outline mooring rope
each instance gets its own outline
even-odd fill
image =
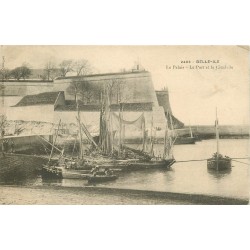
[[[208,159],[200,159],[196,160],[187,160],[179,161],[175,161],[175,163],[179,163],[188,162],[201,161],[205,161]]]
[[[178,160],[174,162],[176,163],[191,162],[202,161],[206,161],[209,159],[191,159],[193,160],[188,160],[178,161]],[[241,159],[250,159],[250,157],[242,157],[238,158],[229,158],[232,159],[234,161],[249,165],[250,165],[250,164],[238,161],[236,160]]]
[[[246,165],[250,165],[249,163],[247,163],[236,160],[233,159],[233,161],[241,163]]]

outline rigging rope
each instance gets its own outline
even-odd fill
[[[232,159],[233,161],[241,163],[246,165],[250,165],[249,163],[242,162],[237,160]]]
[[[176,161],[175,163],[189,162],[202,161],[206,161],[209,159],[192,159],[194,160],[190,160]],[[249,157],[244,157],[246,158],[243,157],[241,158],[230,158],[231,160],[245,164],[250,165],[250,164],[235,160],[236,159],[250,159]]]

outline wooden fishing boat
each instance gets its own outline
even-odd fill
[[[215,126],[216,136],[217,148],[217,152],[213,154],[213,156],[207,160],[207,168],[211,170],[222,171],[229,169],[231,169],[232,165],[232,160],[230,157],[221,155],[219,152],[219,128],[217,114],[217,108],[216,110],[216,117]]]
[[[116,180],[119,177],[116,175],[94,175],[96,176],[92,175],[88,175],[90,176],[87,176],[88,183],[98,183],[112,181]]]
[[[207,162],[207,168],[213,170],[224,170],[231,169],[232,165],[232,159],[226,156],[224,158],[222,155],[218,155],[218,157],[216,153],[213,157],[208,159]]]
[[[79,127],[79,144],[80,146],[78,159],[74,159],[73,156],[68,158],[64,157],[64,161],[60,163],[54,164],[50,163],[54,148],[56,149],[55,144],[58,134],[56,134],[48,164],[43,169],[43,175],[46,177],[51,175],[57,178],[83,178],[85,177],[81,170],[90,170],[96,166],[100,166],[102,168],[109,168],[113,170],[130,171],[148,169],[169,169],[171,165],[175,162],[172,152],[173,143],[171,138],[168,133],[169,130],[167,124],[165,129],[164,148],[164,152],[162,156],[157,158],[154,155],[154,141],[152,133],[153,127],[153,115],[152,118],[149,152],[146,151],[147,136],[144,113],[138,117],[135,121],[127,121],[123,119],[123,104],[120,102],[119,116],[110,111],[110,90],[105,89],[104,93],[105,98],[102,98],[102,102],[100,116],[100,131],[98,145],[90,134],[87,128],[81,121],[80,111],[78,106],[78,102],[76,103],[77,111],[77,115],[76,119]],[[142,145],[142,150],[134,149],[128,147],[124,145],[124,132],[126,124],[136,124],[142,131],[143,142]],[[91,144],[91,156],[87,156],[84,152],[82,142],[82,135],[83,131]],[[118,145],[115,145],[115,134],[119,135],[117,136]],[[114,124],[118,124],[118,128],[114,129]],[[59,131],[60,121],[59,123],[57,131]],[[63,156],[63,152],[61,152],[61,156]]]
[[[51,166],[44,165],[42,169],[42,176],[43,178],[60,179],[87,179],[87,177],[90,173],[90,171],[88,170],[80,170],[68,169],[63,167]]]
[[[191,126],[189,126],[190,134],[190,136],[186,137],[178,137],[176,138],[174,143],[175,145],[190,144],[195,144],[196,140],[197,141],[196,137],[193,136],[193,134]]]
[[[177,137],[174,143],[176,145],[191,144],[195,144],[196,140],[197,141],[195,137]]]

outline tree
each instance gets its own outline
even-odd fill
[[[81,83],[80,81],[72,81],[69,86],[66,90],[66,92],[70,95],[74,95],[75,102],[77,102],[77,95],[78,95],[80,91],[80,87]]]
[[[28,79],[31,74],[31,72],[30,68],[29,68],[26,66],[22,66],[21,69],[21,77],[25,80],[27,77]]]
[[[93,87],[91,83],[89,81],[83,80],[80,85],[79,90],[79,95],[83,103],[87,103],[85,104],[91,103],[91,100],[94,94],[94,92],[92,88]]]
[[[48,62],[47,62],[44,68],[44,71],[45,75],[44,79],[47,79],[49,82],[49,80],[53,80],[56,76],[56,68],[54,63],[50,61]]]
[[[124,81],[120,79],[114,78],[112,79],[111,79],[106,83],[106,87],[110,88],[109,89],[110,97],[111,102],[113,103],[117,103],[117,104],[126,102],[127,101],[125,97],[124,96],[124,91],[123,87],[124,85]]]
[[[89,74],[92,72],[92,68],[88,61],[84,59],[76,61],[75,61],[72,66],[73,70],[75,71],[77,76],[81,76]]]
[[[30,68],[25,65],[24,65],[20,67],[18,67],[14,69],[10,72],[11,76],[12,76],[17,80],[19,81],[22,77],[25,80],[27,77],[28,79],[31,74],[31,72]]]
[[[10,70],[5,68],[6,69],[2,69],[0,72],[0,79],[3,80],[8,80],[9,79],[11,74],[10,75],[11,71]]]
[[[92,85],[89,81],[85,80],[84,76],[91,73],[91,67],[88,61],[84,59],[76,61],[72,64],[72,70],[76,72],[77,77],[78,76],[77,80],[73,80],[70,84],[70,86],[66,89],[67,93],[74,96],[76,102],[79,98],[84,104],[84,102],[89,103],[95,92]]]
[[[59,63],[59,68],[61,76],[64,77],[65,77],[67,73],[73,71],[73,61],[71,60],[64,60],[60,65]]]
[[[73,80],[70,84],[66,91],[69,95],[73,95],[74,97],[75,103],[77,100],[81,100],[83,102],[81,103],[87,104],[97,102],[98,104],[100,97],[100,88],[93,83],[89,82],[82,77],[81,78],[77,80]]]

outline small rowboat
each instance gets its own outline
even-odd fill
[[[90,175],[86,177],[88,178],[87,179],[89,183],[98,183],[102,182],[113,181],[117,179],[119,177],[115,175],[99,175],[93,176],[95,175]]]

